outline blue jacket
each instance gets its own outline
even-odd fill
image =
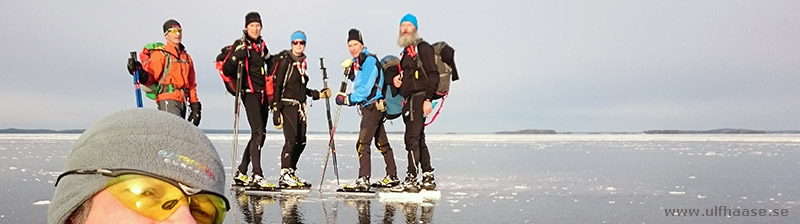
[[[378,65],[377,57],[368,52],[367,48],[365,47],[359,57],[352,59],[359,64],[354,80],[352,80],[354,84],[354,92],[348,95],[350,103],[354,105],[359,104],[363,104],[363,106],[369,105],[372,101],[384,98],[379,88],[383,86],[384,81],[381,76],[382,71]],[[374,96],[368,99],[368,98],[376,87],[378,89],[374,91]]]

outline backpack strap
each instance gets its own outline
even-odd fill
[[[431,119],[430,121],[425,123],[424,126],[427,126],[431,124],[435,121],[444,105],[445,100],[449,94],[448,95],[444,95],[437,111]]]
[[[158,82],[155,90],[156,96],[161,93],[161,86],[165,84],[166,83],[164,83],[168,74],[169,70],[171,66],[171,61],[170,55],[169,53],[162,50],[160,50],[165,56],[166,62],[167,62],[163,68],[162,75],[162,77]],[[172,92],[171,86],[170,84],[170,88],[169,92]]]

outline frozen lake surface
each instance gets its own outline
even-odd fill
[[[311,194],[296,196],[249,196],[226,193],[233,205],[225,223],[526,223],[795,223],[800,213],[797,208],[800,198],[800,135],[576,135],[441,135],[427,135],[441,199],[419,203],[383,202],[377,198],[369,200],[354,200],[337,197],[333,192],[337,182],[330,164],[321,193],[317,191],[328,135],[309,135],[308,145],[299,164],[298,174],[315,185]],[[47,207],[52,196],[54,181],[62,170],[69,151],[79,135],[75,134],[2,134],[0,139],[0,187],[5,203],[0,204],[0,223],[45,223]],[[342,184],[355,181],[358,165],[354,148],[357,135],[339,134],[336,139],[339,169]],[[278,155],[283,142],[282,135],[268,134],[262,156],[265,177],[277,181],[279,166]],[[232,138],[230,134],[209,134],[217,149],[230,176]],[[390,135],[401,179],[407,163],[401,135]],[[385,175],[380,153],[373,153],[373,182]],[[729,212],[747,209],[767,209],[766,216],[753,217]],[[679,211],[666,209],[697,209],[699,217],[673,216]],[[240,135],[238,159],[250,135]],[[730,211],[724,215],[706,212],[723,206]]]

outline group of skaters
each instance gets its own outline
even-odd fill
[[[269,114],[273,113],[273,126],[283,130],[285,140],[280,156],[281,166],[278,182],[280,188],[310,188],[311,184],[297,175],[297,164],[306,146],[307,118],[307,101],[309,96],[313,100],[334,97],[337,105],[359,107],[361,118],[360,129],[356,146],[359,162],[358,179],[352,184],[344,185],[344,189],[351,191],[369,191],[372,186],[385,187],[398,192],[417,192],[422,189],[433,190],[436,186],[429,152],[425,139],[425,117],[433,111],[431,101],[436,93],[439,75],[436,65],[433,47],[419,37],[417,17],[407,13],[400,21],[397,43],[402,49],[397,75],[385,80],[383,69],[376,55],[366,48],[360,30],[350,29],[347,34],[347,44],[352,63],[342,63],[350,71],[348,78],[354,85],[352,93],[340,92],[333,94],[329,88],[312,89],[307,86],[309,79],[305,50],[307,39],[306,33],[298,30],[290,35],[290,49],[271,55],[261,34],[263,28],[260,15],[256,12],[245,14],[245,26],[242,37],[236,40],[217,57],[218,67],[223,78],[231,80],[239,87],[229,88],[230,94],[240,95],[251,131],[251,136],[233,179],[234,184],[263,188],[273,188],[277,187],[264,178],[261,163],[261,150],[264,145]],[[196,92],[196,80],[193,61],[182,43],[182,28],[178,21],[171,19],[162,24],[166,42],[161,53],[152,54],[148,62],[139,62],[135,59],[128,60],[128,69],[131,74],[138,73],[142,85],[156,84],[163,87],[157,91],[155,99],[158,109],[183,117],[187,114],[187,104],[190,109],[188,120],[199,126],[202,108]],[[401,182],[398,176],[393,150],[389,143],[384,125],[385,117],[383,81],[402,92],[404,100],[402,116],[405,124],[404,141],[407,153],[408,163],[405,180]],[[371,183],[371,156],[370,143],[374,140],[377,150],[384,156],[386,176]],[[252,163],[252,172],[247,176],[248,167]]]

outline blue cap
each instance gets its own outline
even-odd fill
[[[400,24],[407,21],[412,23],[416,29],[420,29],[419,28],[416,16],[410,13],[409,13],[405,15],[401,18]]]
[[[298,30],[293,33],[292,33],[290,42],[291,41],[293,41],[297,39],[300,39],[307,42],[306,35],[303,31]]]

